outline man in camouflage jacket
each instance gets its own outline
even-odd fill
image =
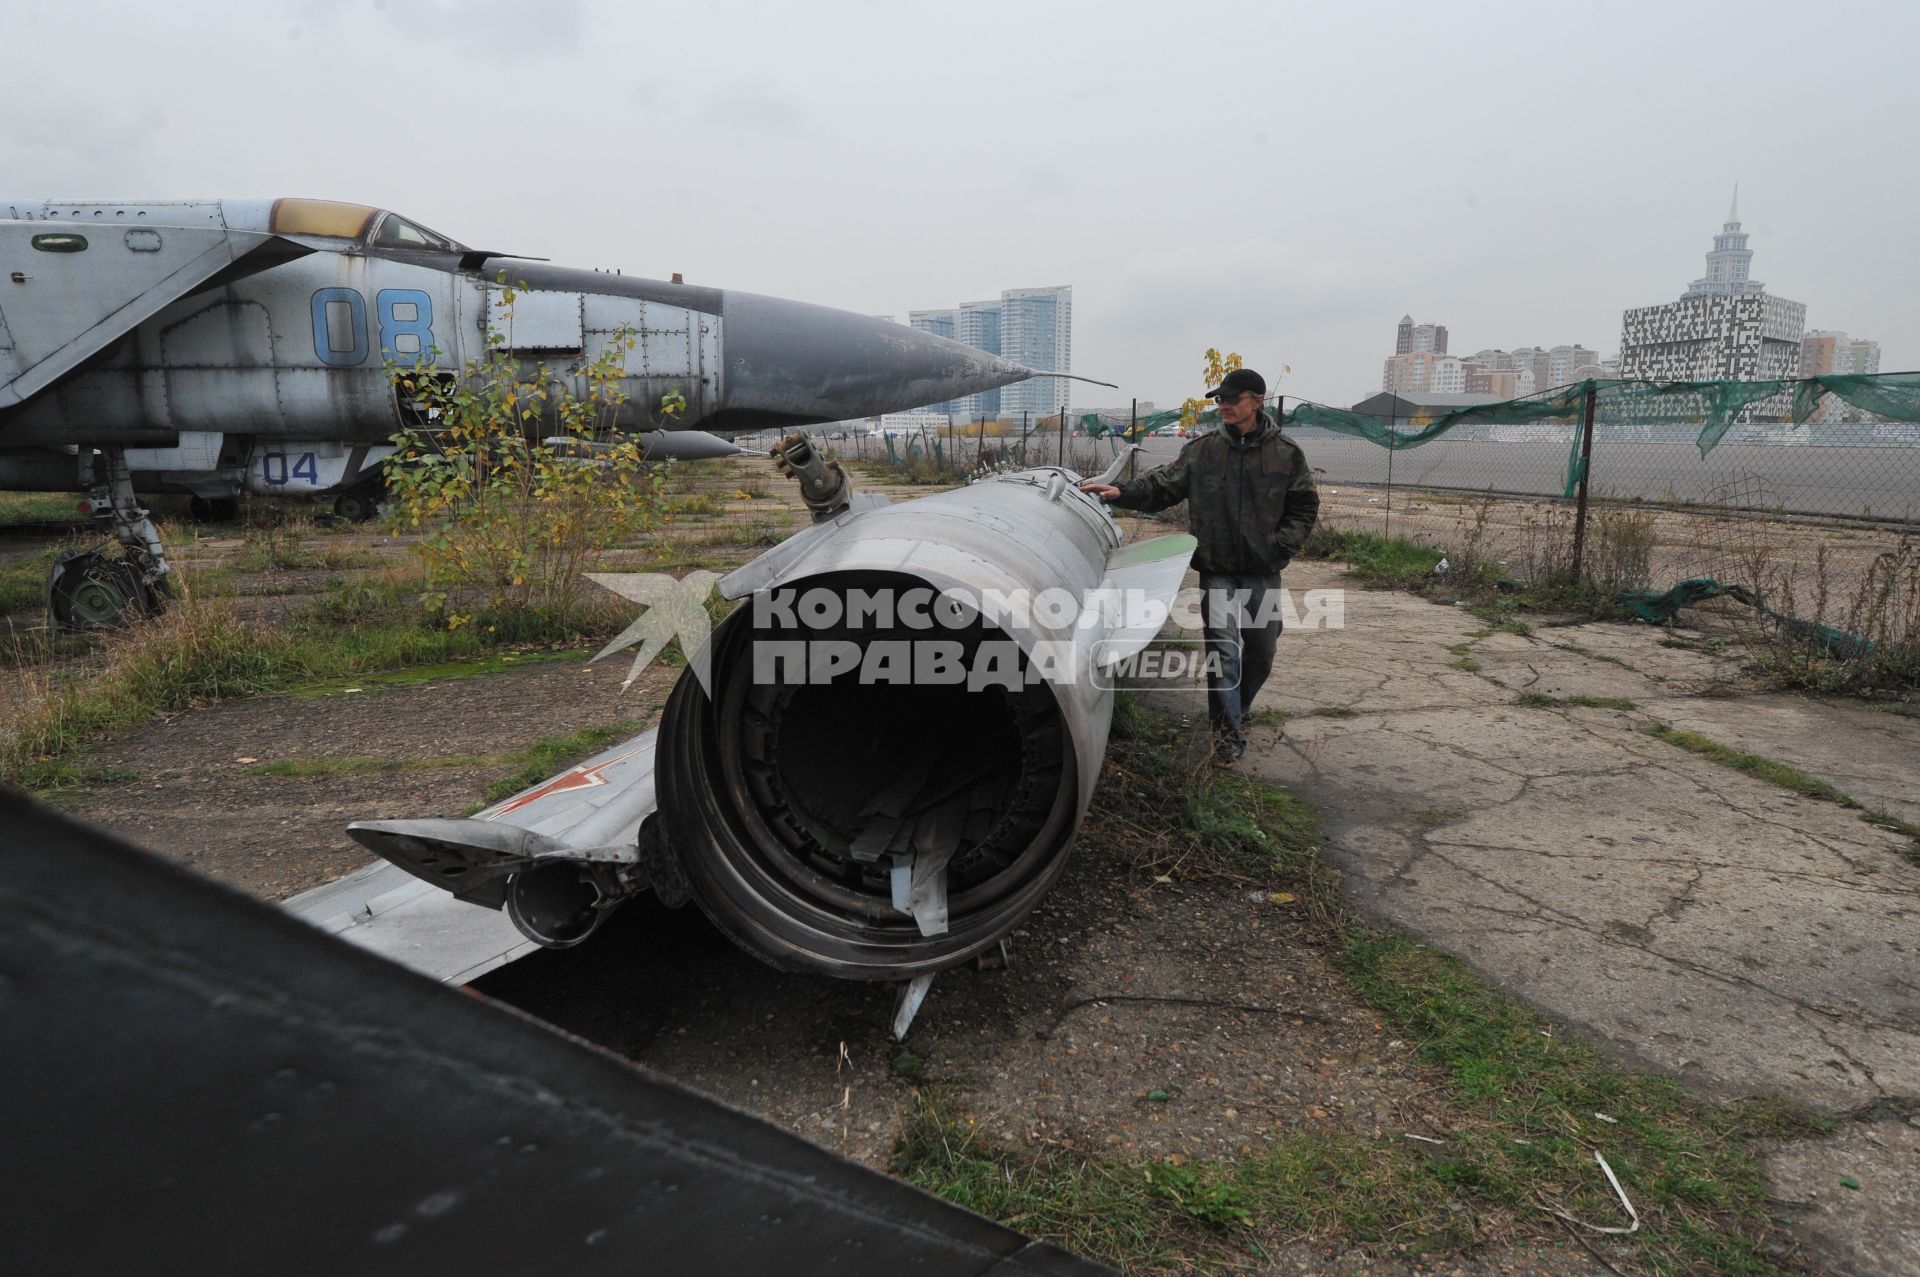
[[[1305,455],[1264,408],[1265,380],[1251,370],[1238,368],[1207,394],[1219,402],[1221,429],[1190,441],[1172,463],[1120,486],[1088,483],[1082,488],[1114,506],[1150,512],[1187,501],[1190,529],[1198,544],[1191,563],[1200,574],[1209,692],[1209,713],[1224,759],[1237,759],[1243,751],[1253,699],[1269,675],[1282,624],[1276,595],[1281,571],[1305,543],[1317,520],[1319,499]]]

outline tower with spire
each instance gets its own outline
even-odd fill
[[[1727,217],[1706,258],[1706,275],[1692,282],[1678,301],[1630,309],[1624,312],[1621,345],[1621,376],[1653,380],[1783,379],[1796,375],[1806,310],[1803,304],[1768,294],[1763,284],[1750,278],[1752,254],[1740,221],[1737,185]],[[1755,415],[1774,415],[1775,404],[1755,404]]]
[[[1705,276],[1692,282],[1684,296],[1688,298],[1764,292],[1764,285],[1749,278],[1752,252],[1747,246],[1748,236],[1742,231],[1738,210],[1738,188],[1736,183],[1727,219],[1720,233],[1715,236],[1713,250],[1707,254],[1707,272]]]

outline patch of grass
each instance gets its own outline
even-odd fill
[[[715,493],[707,491],[698,491],[670,497],[667,502],[667,508],[670,514],[677,517],[695,517],[704,518],[719,515],[724,505]]]
[[[1417,810],[1413,815],[1415,822],[1427,828],[1433,828],[1464,819],[1466,814],[1457,810],[1432,807]]]
[[[561,770],[638,733],[641,729],[637,723],[625,722],[617,724],[587,728],[562,737],[543,738],[515,756],[521,760],[520,769],[490,784],[484,796],[484,803],[489,805],[548,778]]]
[[[1678,747],[1722,765],[1809,798],[1842,803],[1849,806],[1857,806],[1831,785],[1781,762],[1738,750],[1698,733],[1677,729],[1665,723],[1655,723],[1650,730],[1654,736]]]
[[[1482,665],[1469,657],[1462,657],[1449,663],[1449,667],[1470,673],[1476,673],[1481,671]]]
[[[48,547],[0,566],[0,614],[45,608],[48,578],[62,547]]]
[[[1328,557],[1344,559],[1357,577],[1367,583],[1395,587],[1424,587],[1433,580],[1434,568],[1445,555],[1440,549],[1405,539],[1357,531],[1330,533],[1330,538],[1308,546],[1309,554],[1317,551]]]
[[[85,523],[91,520],[78,512],[80,494],[64,493],[0,493],[0,526],[48,522],[62,522]]]
[[[1462,962],[1414,940],[1366,925],[1349,906],[1317,850],[1313,811],[1273,786],[1204,769],[1180,779],[1181,731],[1165,718],[1137,717],[1118,780],[1125,790],[1111,832],[1228,849],[1211,861],[1183,858],[1188,870],[1245,865],[1246,828],[1221,816],[1230,802],[1287,853],[1260,860],[1265,883],[1290,890],[1308,907],[1306,925],[1354,991],[1377,1012],[1384,1030],[1411,1043],[1440,1084],[1422,1103],[1443,1142],[1415,1149],[1392,1130],[1376,1137],[1309,1129],[1289,1132],[1236,1161],[1116,1161],[1056,1152],[1038,1155],[995,1147],[943,1092],[925,1090],[895,1155],[895,1169],[911,1181],[987,1215],[1132,1270],[1177,1270],[1248,1263],[1266,1233],[1419,1254],[1449,1253],[1501,1241],[1519,1229],[1555,1232],[1554,1208],[1594,1221],[1618,1221],[1620,1208],[1591,1154],[1603,1151],[1645,1223],[1638,1235],[1614,1239],[1637,1271],[1785,1275],[1794,1248],[1749,1145],[1754,1139],[1803,1137],[1828,1132],[1832,1125],[1780,1100],[1704,1103],[1675,1080],[1632,1072],[1481,981]],[[1182,802],[1141,786],[1146,766],[1158,767]],[[1414,817],[1431,826],[1459,813],[1430,807]]]
[[[494,675],[510,669],[550,662],[585,661],[591,654],[583,650],[535,650],[484,653],[467,659],[441,661],[382,672],[337,677],[318,681],[293,689],[289,696],[299,700],[316,699],[356,691],[412,686]]]
[[[0,774],[28,788],[57,784],[67,757],[88,743],[141,724],[157,715],[231,697],[309,689],[322,693],[346,687],[491,673],[523,660],[566,659],[573,653],[500,653],[499,647],[531,634],[536,642],[579,639],[589,627],[605,630],[611,622],[579,616],[504,618],[496,624],[483,616],[455,631],[421,613],[407,590],[396,591],[407,602],[397,610],[391,582],[343,588],[279,627],[245,624],[227,602],[187,592],[158,619],[98,637],[99,667],[61,687],[52,687],[0,733]],[[377,671],[411,671],[379,677]]]
[[[1769,1241],[1786,1241],[1784,1228],[1771,1212],[1765,1176],[1745,1147],[1751,1139],[1801,1137],[1830,1130],[1832,1126],[1782,1101],[1747,1100],[1724,1106],[1702,1102],[1674,1080],[1634,1073],[1563,1034],[1548,1020],[1486,986],[1458,960],[1411,939],[1355,926],[1348,928],[1335,964],[1399,1034],[1419,1044],[1420,1058],[1442,1071],[1453,1112],[1446,1150],[1431,1168],[1460,1192],[1517,1213],[1535,1215],[1552,1205],[1584,1219],[1612,1220],[1621,1213],[1589,1150],[1603,1150],[1647,1225],[1627,1243],[1656,1272],[1786,1272],[1769,1252]],[[1596,1111],[1616,1119],[1602,1124]]]
[[[1635,702],[1622,698],[1585,695],[1575,695],[1562,698],[1539,693],[1528,693],[1521,696],[1516,703],[1520,707],[1547,709],[1572,708],[1593,708],[1623,711],[1635,711],[1638,707]]]
[[[1350,707],[1334,706],[1323,706],[1311,709],[1310,714],[1316,717],[1335,719],[1351,719],[1359,716],[1359,711]]]
[[[1300,872],[1298,868],[1317,854],[1317,817],[1311,808],[1281,788],[1259,783],[1238,773],[1214,773],[1188,787],[1181,798],[1186,827],[1198,842],[1228,867],[1246,873]]]
[[[1566,651],[1593,660],[1614,665],[1633,672],[1634,667],[1620,657],[1594,651],[1575,643],[1552,643],[1551,646],[1558,650]]]
[[[38,795],[45,796],[76,788],[88,788],[141,779],[141,773],[130,769],[92,765],[83,762],[61,761],[42,766],[31,775],[29,788]]]
[[[1456,657],[1466,657],[1472,649],[1473,641],[1464,641],[1448,646],[1447,650]],[[1482,635],[1488,631],[1481,631]]]
[[[1114,741],[1131,741],[1141,739],[1153,729],[1152,714],[1132,695],[1125,691],[1116,691],[1115,696],[1109,738]]]
[[[401,759],[364,756],[279,761],[246,768],[249,775],[296,779],[373,774],[396,771],[457,769],[516,761],[519,756],[514,754],[489,754],[485,755],[456,755]]]
[[[1202,1221],[1182,1210],[1178,1201],[1156,1192],[1147,1169],[1062,1155],[1035,1158],[996,1146],[938,1090],[923,1090],[892,1156],[895,1175],[974,1212],[1060,1244],[1074,1252],[1138,1270],[1172,1271],[1189,1268],[1200,1258],[1220,1258],[1229,1248],[1204,1233]]]
[[[248,767],[245,772],[250,775],[280,778],[304,778],[367,774],[397,769],[403,765],[400,761],[368,756],[349,756],[345,757],[304,760],[284,760]]]

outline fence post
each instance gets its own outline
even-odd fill
[[[1383,536],[1389,538],[1391,534],[1391,514],[1393,494],[1393,466],[1398,436],[1397,420],[1398,410],[1397,394],[1391,401],[1390,413],[1387,424],[1388,446],[1385,509],[1385,520]]]
[[[1065,460],[1066,432],[1067,428],[1066,424],[1065,407],[1063,403],[1059,411],[1059,429],[1058,464],[1060,468],[1064,468]]]
[[[1131,447],[1139,446],[1137,437],[1138,423],[1138,401],[1136,396],[1132,401],[1130,413],[1130,424],[1128,434],[1128,442]],[[1128,461],[1128,477],[1130,481],[1137,477],[1137,452],[1129,450]]]
[[[1589,505],[1589,476],[1593,439],[1597,387],[1590,379],[1585,390],[1582,426],[1580,473],[1578,483],[1572,554],[1572,579],[1576,586],[1582,577],[1584,547]]]

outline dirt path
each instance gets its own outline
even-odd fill
[[[475,806],[490,783],[519,769],[520,762],[503,758],[545,739],[655,717],[675,669],[652,670],[623,695],[617,692],[628,662],[615,658],[596,666],[572,661],[537,661],[490,676],[339,691],[309,699],[277,697],[231,702],[178,715],[88,753],[86,763],[127,777],[67,796],[59,804],[82,818],[263,898],[277,899],[340,877],[371,858],[344,833],[351,819],[457,815]],[[262,774],[273,764],[320,764],[311,775]]]

